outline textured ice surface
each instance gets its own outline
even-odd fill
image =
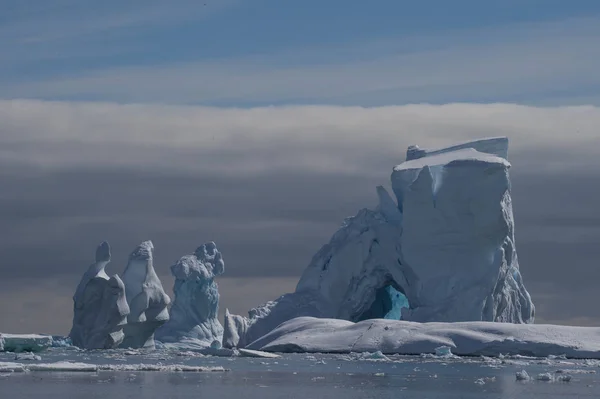
[[[125,297],[125,286],[117,274],[109,278],[105,271],[105,267],[110,261],[110,248],[108,242],[102,242],[96,250],[96,260],[84,274],[73,297],[74,307],[73,325],[69,336],[73,345],[87,349],[106,349],[118,347],[124,339],[123,327],[130,310]]]
[[[530,323],[534,318],[534,307],[522,281],[515,248],[514,225],[507,156],[509,142],[505,137],[476,141],[438,150],[422,150],[412,146],[408,152],[408,161],[394,168],[391,179],[397,202],[393,200],[383,187],[377,187],[379,203],[375,210],[361,209],[355,217],[347,218],[328,243],[320,249],[304,272],[294,292],[250,310],[248,318],[226,314],[224,345],[242,347],[261,337],[282,323],[295,317],[307,316],[355,321],[373,317],[393,317],[420,322],[439,321],[488,321]],[[382,290],[401,293],[403,305],[398,313],[398,302],[384,314],[380,314],[386,307]],[[374,313],[373,306],[381,308]]]
[[[193,255],[184,256],[170,269],[175,278],[174,289],[175,298],[170,311],[170,320],[156,331],[155,338],[163,343],[180,343],[183,347],[198,348],[211,346],[215,340],[220,344],[223,336],[223,328],[217,319],[218,313],[219,294],[217,284],[213,279],[224,272],[224,261],[214,242],[208,242],[198,248]]]
[[[153,267],[153,255],[154,247],[151,241],[144,241],[129,255],[129,261],[124,271],[122,279],[125,285],[126,297],[130,310],[124,330],[125,337],[120,347],[128,348],[155,347],[154,338],[155,330],[169,320],[168,306],[170,302],[169,296],[165,293],[162,284]]]
[[[564,355],[569,358],[600,359],[600,327],[581,327],[485,322],[421,323],[393,320],[376,319],[353,323],[345,320],[302,317],[285,322],[270,333],[249,345],[249,349],[278,352],[318,352],[341,353],[381,351],[385,354],[405,354],[436,353],[441,346],[449,347],[453,354],[474,356],[522,355],[540,357],[546,357],[552,355]]]
[[[403,210],[402,233],[400,245],[403,263],[418,275],[416,291],[406,291],[411,308],[403,314],[403,319],[423,322],[434,321],[493,321],[523,323],[533,322],[534,307],[521,279],[515,246],[513,213],[508,170],[510,166],[505,159],[470,148],[463,148],[450,152],[439,152],[406,162],[394,168],[392,186]]]
[[[52,345],[52,336],[35,334],[12,334],[0,333],[0,342],[3,342],[3,350],[9,352],[39,352],[48,348]]]

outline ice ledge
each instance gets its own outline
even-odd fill
[[[600,327],[578,327],[555,325],[539,325],[487,322],[419,323],[404,321],[376,319],[354,323],[345,320],[299,317],[286,322],[261,338],[250,344],[247,348],[271,352],[346,353],[357,352],[375,352],[380,351],[385,354],[401,354],[412,355],[426,353],[435,353],[441,345],[448,346],[453,354],[469,356],[523,355],[541,357],[564,355],[568,358],[593,359],[600,359]]]
[[[507,168],[510,168],[510,163],[504,158],[491,154],[478,151],[473,148],[465,148],[452,151],[444,152],[434,155],[430,155],[410,160],[394,167],[394,172],[406,171],[407,170],[421,169],[427,166],[450,166],[465,162],[476,162],[501,165]]]
[[[422,149],[415,144],[407,148],[406,161],[428,157],[440,154],[459,150],[467,148],[471,148],[484,153],[495,155],[502,158],[507,159],[508,149],[508,137],[490,137],[466,142],[440,149]]]

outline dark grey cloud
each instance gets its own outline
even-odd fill
[[[0,237],[0,268],[4,281],[30,279],[34,275],[39,280],[58,278],[65,282],[67,294],[93,258],[95,245],[106,238],[113,244],[113,261],[109,268],[111,273],[119,273],[124,268],[129,251],[142,240],[152,239],[156,246],[156,269],[163,275],[168,275],[168,266],[206,240],[215,240],[225,255],[227,277],[298,277],[320,246],[327,242],[342,220],[362,207],[375,205],[374,185],[384,182],[388,175],[383,168],[381,179],[330,174],[275,172],[253,177],[217,177],[199,173],[195,175],[160,174],[140,171],[108,169],[13,172],[0,174]],[[589,182],[597,181],[600,176],[593,174],[554,174],[546,176],[513,169],[512,176],[518,253],[523,275],[535,302],[541,304],[538,314],[543,319],[566,320],[572,317],[595,317],[597,312],[593,297],[600,274],[597,261],[600,257],[600,212],[596,206],[600,201],[600,189]],[[580,229],[585,229],[586,239],[576,236]],[[273,298],[284,292],[273,290]],[[234,292],[221,292],[225,298]]]
[[[72,289],[93,258],[96,245],[103,240],[111,241],[114,256],[108,272],[121,273],[131,250],[142,240],[152,239],[156,248],[156,269],[170,288],[169,265],[207,240],[216,241],[227,263],[221,291],[223,305],[239,313],[290,290],[316,251],[327,242],[345,217],[353,215],[361,208],[376,206],[375,185],[388,185],[392,167],[402,161],[407,144],[444,144],[476,137],[506,134],[511,138],[510,157],[518,253],[524,280],[538,307],[538,321],[593,324],[600,320],[595,304],[596,282],[600,277],[597,261],[600,257],[600,194],[596,128],[600,115],[596,108],[531,108],[506,105],[470,105],[389,107],[372,109],[333,107],[303,107],[237,110],[26,102],[0,103],[0,113],[5,123],[0,128],[0,304],[0,330],[66,332],[57,325],[69,325]]]
[[[341,176],[329,174],[289,173],[272,173],[251,177],[218,177],[201,174],[190,176],[126,170],[88,170],[44,171],[0,175],[0,186],[5,187],[0,196],[0,235],[6,238],[0,243],[0,267],[5,278],[21,277],[35,274],[42,278],[60,274],[80,274],[93,258],[95,245],[106,238],[113,245],[113,272],[120,272],[126,261],[128,252],[142,240],[153,239],[156,247],[156,267],[165,269],[182,255],[188,253],[205,240],[215,240],[224,253],[227,261],[227,274],[233,276],[286,276],[299,274],[319,247],[326,242],[345,217],[355,213],[358,208],[375,204],[376,199],[373,181],[361,176]]]

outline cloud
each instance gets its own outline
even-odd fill
[[[0,118],[3,122],[0,132],[0,162],[33,165],[44,167],[71,167],[76,166],[149,168],[165,171],[173,170],[195,173],[241,175],[257,174],[275,170],[332,172],[349,175],[381,175],[380,159],[401,161],[407,145],[418,143],[423,146],[440,146],[483,136],[505,135],[511,139],[512,159],[530,169],[582,169],[596,164],[597,127],[600,121],[600,108],[590,106],[541,108],[504,104],[464,104],[391,106],[370,108],[334,106],[295,106],[252,108],[248,109],[149,105],[121,105],[113,103],[88,103],[48,102],[32,100],[0,100]],[[524,151],[530,155],[520,157]]]
[[[38,302],[53,288],[41,287],[51,280],[64,285],[60,295],[68,295],[93,257],[96,244],[108,238],[114,249],[109,272],[122,272],[129,252],[142,240],[152,239],[156,246],[156,269],[164,276],[173,262],[205,241],[215,240],[225,257],[228,279],[277,278],[295,281],[322,244],[326,243],[345,217],[376,204],[375,184],[389,185],[391,168],[402,161],[407,145],[440,146],[483,136],[508,135],[511,141],[509,153],[516,221],[517,248],[524,278],[536,302],[541,304],[539,316],[548,321],[595,317],[592,300],[600,274],[594,260],[599,258],[600,225],[598,177],[599,164],[597,127],[600,123],[599,107],[536,107],[505,104],[463,104],[392,106],[386,107],[296,106],[241,109],[137,104],[48,102],[32,100],[0,101],[0,241],[0,270],[4,283],[17,286],[22,279],[34,280],[41,293],[29,300]],[[240,295],[234,285],[223,285],[221,293],[225,302]],[[264,294],[273,297],[286,292],[276,287]],[[259,304],[239,299],[246,308]]]
[[[127,102],[186,103],[214,105],[304,103],[363,105],[401,104],[426,102],[443,103],[458,101],[483,102],[502,101],[535,103],[568,97],[574,101],[597,101],[597,89],[600,85],[600,50],[596,44],[600,39],[600,22],[596,16],[554,22],[514,24],[497,28],[474,29],[431,35],[403,36],[372,41],[311,48],[296,47],[291,50],[256,55],[219,58],[193,57],[150,65],[134,62],[125,66],[107,65],[71,73],[68,77],[57,76],[23,82],[10,79],[0,84],[4,98],[87,99]]]

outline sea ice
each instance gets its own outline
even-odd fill
[[[144,241],[130,254],[128,263],[123,273],[123,280],[125,287],[127,301],[130,310],[124,330],[125,338],[119,347],[128,348],[155,348],[154,331],[169,320],[168,306],[170,302],[169,296],[165,293],[162,284],[153,267],[153,255],[154,247],[151,241]]]
[[[223,335],[223,328],[217,319],[219,298],[218,285],[213,279],[224,272],[224,261],[214,242],[208,242],[198,248],[193,255],[187,255],[178,260],[176,264],[171,267],[171,272],[175,278],[174,289],[175,298],[170,310],[170,320],[156,331],[155,338],[163,343],[176,343],[180,342],[186,346],[203,347],[213,346],[215,340],[220,346]]]
[[[109,349],[118,347],[124,339],[123,327],[126,323],[129,308],[125,296],[125,286],[117,274],[109,278],[105,271],[105,267],[110,261],[110,248],[108,242],[102,242],[96,250],[96,260],[84,274],[73,297],[74,307],[73,325],[69,337],[75,346],[86,349]]]
[[[23,372],[32,371],[55,372],[84,372],[111,371],[129,372],[142,371],[173,372],[221,372],[229,370],[219,366],[212,367],[202,366],[195,366],[179,364],[168,365],[158,364],[92,364],[77,362],[62,361],[62,362],[28,364],[12,362],[0,362],[0,372]]]
[[[576,327],[556,325],[540,325],[491,322],[421,323],[405,321],[379,319],[367,320],[357,323],[336,319],[321,319],[309,317],[300,317],[284,323],[268,334],[247,346],[246,348],[271,352],[347,353],[356,352],[373,352],[380,351],[385,354],[399,354],[410,355],[438,352],[440,346],[450,347],[453,354],[472,356],[497,356],[501,353],[508,355],[525,355],[537,357],[545,357],[549,355],[565,354],[569,358],[592,359],[600,359],[600,327]]]
[[[265,335],[282,323],[296,317],[332,318],[351,321],[380,318],[389,318],[422,322],[487,321],[522,323],[533,323],[535,308],[522,280],[515,250],[514,225],[507,156],[509,142],[505,137],[473,141],[438,150],[423,150],[415,146],[408,148],[407,161],[394,168],[391,179],[397,203],[382,186],[377,187],[379,203],[375,210],[362,209],[353,217],[347,218],[328,243],[317,252],[304,272],[295,291],[249,311],[248,317],[236,316],[226,312],[223,344],[227,347],[243,347]]]

